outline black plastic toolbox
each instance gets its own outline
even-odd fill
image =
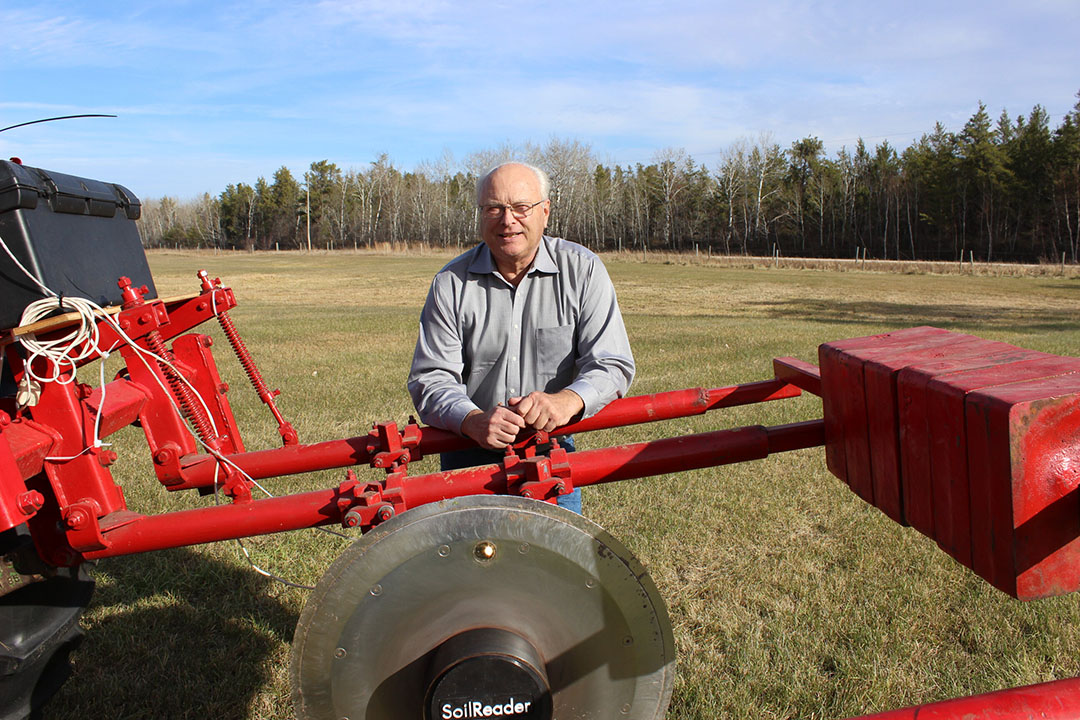
[[[135,286],[146,285],[149,299],[157,296],[136,224],[141,208],[139,200],[123,186],[22,165],[8,161],[0,161],[0,238],[10,251],[36,279],[59,295],[89,298],[101,305],[119,304],[121,297],[117,281],[120,276],[129,276]],[[24,307],[46,295],[12,260],[0,247],[0,329],[18,326]]]

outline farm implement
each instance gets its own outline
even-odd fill
[[[823,446],[828,469],[884,515],[933,539],[946,553],[1003,592],[1023,601],[1074,592],[1080,578],[1080,361],[934,328],[922,327],[823,344],[817,366],[792,358],[775,358],[770,379],[714,389],[697,388],[618,399],[592,417],[519,438],[497,465],[414,475],[409,468],[425,456],[470,446],[470,440],[413,422],[377,424],[364,436],[308,444],[282,413],[231,318],[236,296],[222,281],[200,271],[188,296],[158,298],[135,225],[140,202],[121,186],[0,162],[0,283],[4,290],[0,319],[4,372],[0,406],[0,719],[36,714],[62,677],[93,587],[85,565],[99,559],[306,528],[347,527],[363,533],[321,577],[297,623],[290,670],[294,711],[300,719],[663,718],[671,696],[675,665],[673,634],[663,599],[642,565],[625,546],[597,525],[554,504],[574,488],[766,458],[772,454]],[[566,435],[692,416],[736,406],[794,398],[805,392],[822,398],[822,419],[774,426],[748,426],[573,453],[559,444]],[[870,716],[878,718],[1074,718],[1080,716],[1080,679],[1067,679]],[[133,424],[144,433],[156,478],[165,489],[214,496],[202,507],[150,515],[131,511],[110,469],[118,457],[102,439]],[[217,368],[210,336],[192,330],[216,322],[279,431],[280,447],[248,451]],[[339,482],[325,489],[261,498],[261,480],[334,468],[344,469]],[[104,359],[119,355],[123,367],[106,379]]]

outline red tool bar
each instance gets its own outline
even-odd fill
[[[574,453],[568,455],[573,483],[576,487],[664,474],[765,458],[771,453],[824,445],[824,425],[822,420],[773,427],[753,426]]]
[[[335,503],[337,489],[318,491],[263,499],[249,502],[215,506],[142,517],[105,534],[109,545],[105,550],[83,553],[87,559],[124,555],[319,526],[340,522],[340,514]]]
[[[712,389],[696,388],[618,399],[590,418],[564,426],[551,434],[568,434],[698,415],[712,410],[800,396],[800,388],[776,379]],[[370,463],[371,459],[367,450],[369,435],[306,445],[295,445],[228,456],[229,460],[252,478],[259,479]],[[475,443],[453,433],[435,428],[424,427],[419,449],[425,456],[470,447]],[[184,482],[168,486],[170,490],[210,487],[214,481],[214,458],[199,455],[195,462],[184,468]]]
[[[1080,716],[1080,677],[1004,690],[854,718],[848,720],[935,720],[965,720],[969,718],[977,718],[984,720],[1072,720]]]
[[[342,517],[337,505],[340,490],[333,488],[312,492],[143,517],[106,532],[107,549],[85,553],[88,560],[339,523]],[[568,454],[573,485],[581,486],[727,464],[766,457],[770,453],[824,445],[824,422],[820,420],[773,427],[753,426]],[[451,498],[476,494],[506,494],[506,477],[501,465],[485,466],[404,478],[399,493],[407,508]]]
[[[371,460],[367,448],[370,438],[366,435],[351,438],[312,444],[301,444],[231,455],[227,459],[252,479],[258,479],[310,472],[326,469],[368,464]],[[216,461],[213,457],[206,455],[195,456],[195,462],[185,467],[183,473],[185,481],[167,487],[171,490],[213,486]],[[428,432],[442,436],[442,444],[449,445],[451,440],[459,441],[464,448],[465,440],[445,431],[424,428],[425,439]]]
[[[571,453],[565,458],[570,467],[570,479],[575,487],[653,476],[765,458],[771,453],[824,445],[824,424],[822,420],[807,422],[773,427],[753,426]],[[457,496],[477,494],[501,494],[506,492],[506,479],[500,464],[405,478],[403,485],[403,495],[409,508]]]
[[[617,399],[591,417],[568,425],[551,433],[558,435],[612,428],[703,414],[711,410],[795,397],[801,394],[800,388],[776,379],[712,389],[697,388]]]

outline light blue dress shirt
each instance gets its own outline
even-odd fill
[[[451,261],[435,276],[420,318],[420,329],[407,386],[423,423],[459,433],[464,417],[475,409],[487,410],[514,397],[537,391],[553,393],[568,387],[584,400],[584,418],[596,413],[612,400],[625,394],[633,378],[635,366],[613,286],[599,257],[581,245],[544,235],[532,266],[516,289],[501,276],[486,245],[482,243]]]

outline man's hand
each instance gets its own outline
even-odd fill
[[[509,407],[520,416],[528,427],[547,432],[567,424],[572,418],[584,408],[584,403],[581,397],[571,390],[566,389],[550,394],[537,391],[522,397],[515,397],[508,400]]]
[[[525,427],[526,421],[516,412],[500,404],[494,408],[485,412],[479,410],[475,410],[468,414],[462,422],[461,429],[462,434],[471,438],[483,447],[492,450],[499,450],[504,448],[515,440],[519,431]]]

